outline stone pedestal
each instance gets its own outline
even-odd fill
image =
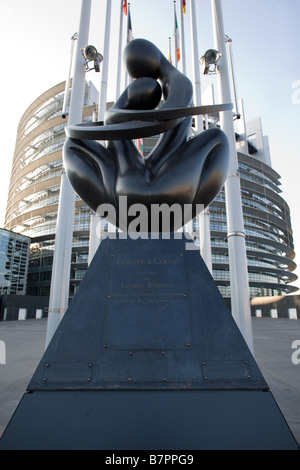
[[[107,240],[102,242],[77,292],[34,374],[20,403],[0,442],[0,449],[55,449],[156,450],[239,449],[299,449],[297,444],[216,285],[198,252],[190,249],[193,243],[184,239],[128,239]]]

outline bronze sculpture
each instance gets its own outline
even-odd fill
[[[192,119],[192,115],[208,113],[230,108],[231,105],[200,107],[192,107],[192,85],[189,79],[172,66],[155,45],[145,39],[135,39],[128,44],[124,52],[124,63],[129,74],[134,80],[126,89],[111,109],[106,112],[105,123],[87,123],[67,128],[68,138],[64,147],[64,164],[69,179],[75,190],[91,209],[96,212],[99,205],[110,204],[117,209],[119,197],[126,196],[129,207],[136,203],[145,205],[148,210],[152,204],[166,204],[170,206],[176,201],[182,208],[187,204],[192,207],[190,219],[196,216],[200,206],[205,207],[214,199],[221,189],[227,176],[229,157],[229,146],[225,134],[216,127],[205,131],[189,140]],[[162,134],[156,145],[147,157],[143,158],[131,139],[158,134]],[[176,230],[189,221],[174,217],[170,229]],[[127,218],[125,227],[117,210],[116,225],[126,231],[131,219]],[[107,148],[95,140],[108,140]],[[162,93],[164,98],[163,104],[157,109]],[[149,211],[149,229],[151,226],[151,212]]]

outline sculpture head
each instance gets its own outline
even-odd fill
[[[125,67],[128,73],[132,78],[149,77],[156,79],[159,78],[160,72],[160,66],[162,55],[159,49],[152,43],[144,39],[134,39],[128,43],[124,51],[123,59]]]

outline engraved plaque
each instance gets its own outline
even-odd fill
[[[66,384],[66,382],[70,386],[75,386],[85,384],[91,380],[93,371],[92,364],[84,363],[47,363],[44,368],[44,376],[43,381],[45,385],[51,384],[53,381],[57,384],[63,383]]]
[[[128,374],[130,381],[135,382],[141,381],[142,382],[161,381],[166,381],[167,375],[167,356],[157,351],[138,351],[130,355],[128,359]]]
[[[203,373],[207,380],[216,381],[246,380],[247,382],[251,378],[249,366],[247,361],[219,361],[221,362],[214,361],[210,361],[203,366]]]
[[[187,343],[191,343],[190,321],[184,261],[184,257],[179,254],[163,255],[156,256],[155,254],[139,256],[141,252],[116,254],[112,257],[107,277],[106,290],[107,294],[106,305],[106,313],[103,342],[110,348],[123,349],[177,349],[185,348]]]

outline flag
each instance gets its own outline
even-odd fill
[[[186,0],[182,0],[182,2],[183,14],[187,13],[186,12]]]
[[[176,10],[175,8],[176,2],[174,2],[174,13],[175,29],[174,33],[175,39],[175,48],[176,60],[177,58],[176,63],[179,62],[180,58],[179,36],[179,32],[177,20]]]
[[[144,155],[144,151],[143,138],[140,138],[138,141],[138,147],[139,151],[143,157]]]
[[[132,33],[131,14],[130,13],[130,4],[128,4],[127,13],[128,13],[127,28],[127,43],[129,43],[132,39],[133,38]]]
[[[127,5],[127,0],[123,0],[123,11],[126,16],[127,14],[127,10],[128,12]]]

